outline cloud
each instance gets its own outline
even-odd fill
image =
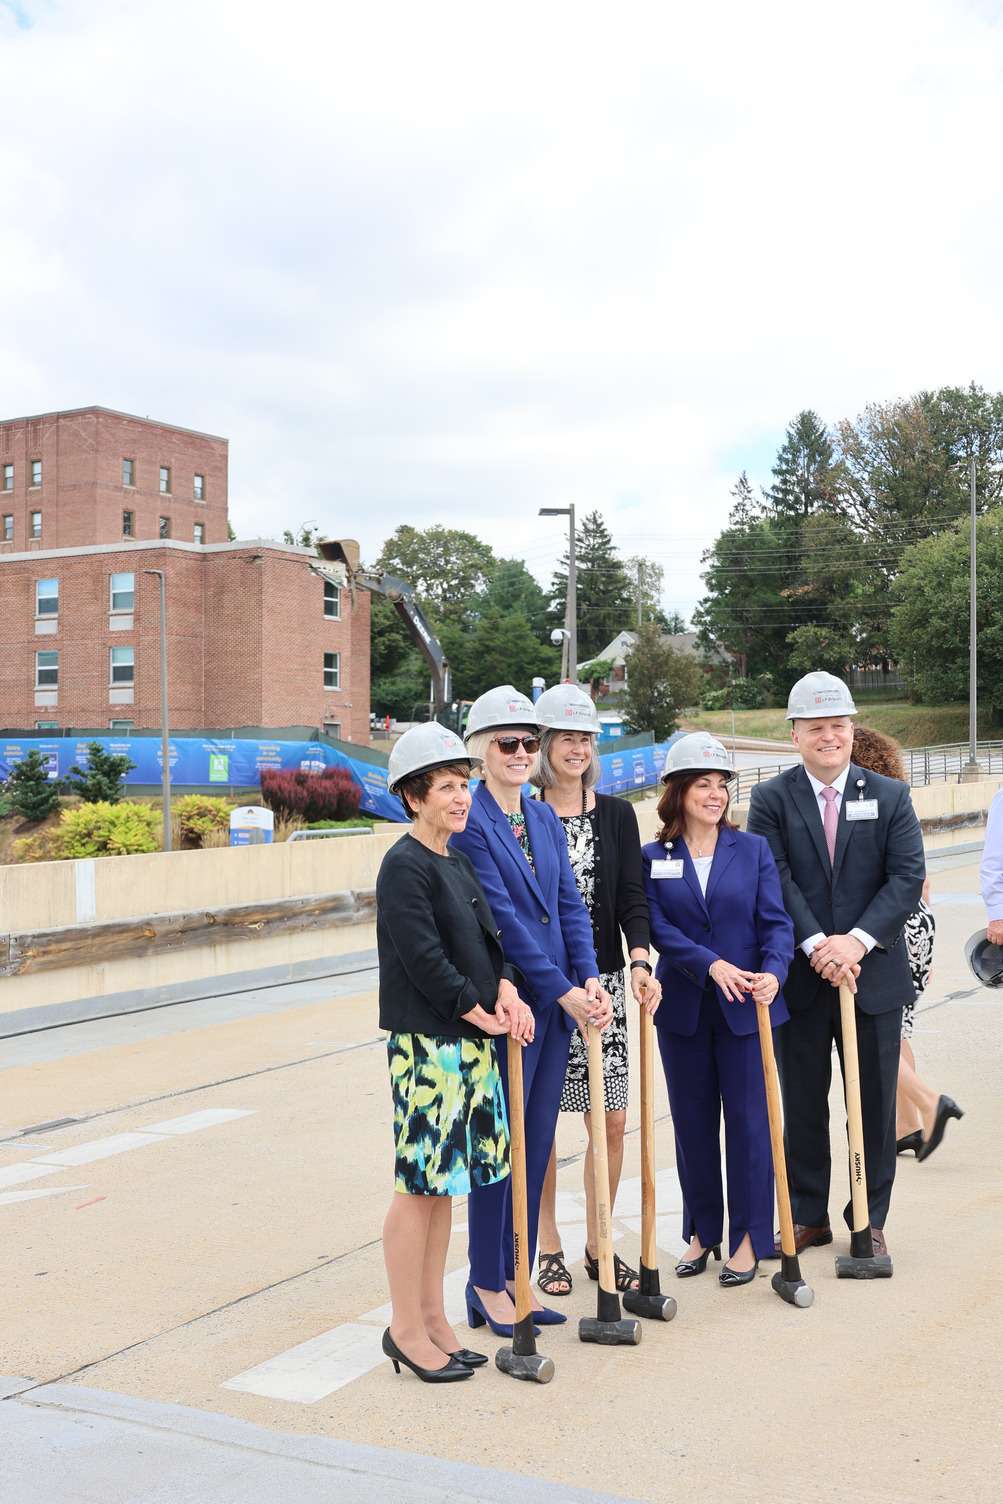
[[[805,405],[832,421],[916,388],[973,379],[999,387],[1001,223],[995,159],[1003,32],[995,7],[936,3],[716,5],[694,14],[660,4],[504,6],[218,1],[57,0],[0,16],[5,112],[0,159],[7,209],[0,227],[0,412],[17,413],[99,402],[230,436],[232,517],[242,534],[273,533],[301,517],[361,540],[368,558],[399,522],[465,525],[547,577],[563,532],[535,515],[539,504],[601,509],[627,552],[650,552],[666,566],[666,603],[688,610],[699,595],[698,554],[723,522],[738,469],[763,482],[787,421]]]

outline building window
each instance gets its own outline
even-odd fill
[[[171,525],[170,518],[166,516],[160,516],[158,523],[158,536],[162,539],[170,538],[171,534]]]
[[[54,730],[59,728],[59,722],[49,720],[47,721],[36,721],[35,725],[35,729],[40,730]]]
[[[205,479],[204,475],[196,473],[194,476],[194,499],[197,501],[205,501]]]
[[[35,662],[36,668],[35,685],[36,689],[49,689],[58,688],[59,670],[59,651],[41,651],[35,653]]]
[[[130,647],[116,647],[110,649],[110,682],[112,686],[130,685],[134,684],[134,649]]]
[[[114,573],[110,576],[110,608],[112,612],[131,612],[134,608],[134,574],[130,572]]]
[[[134,721],[126,719],[112,719],[109,723],[109,729],[113,731],[126,732],[131,732],[134,727]]]
[[[13,514],[4,514],[3,519],[3,542],[13,542],[14,538],[14,519]]]
[[[194,542],[200,546],[205,543],[205,529],[204,524],[196,522],[194,525]]]
[[[52,579],[40,580],[36,582],[35,613],[37,617],[49,615],[57,615],[59,610],[59,579]]]
[[[161,494],[171,494],[171,475],[170,468],[166,466],[161,466],[159,470],[159,490]]]
[[[11,462],[3,465],[2,487],[5,492],[9,492],[13,490],[14,482],[14,466]]]
[[[323,681],[325,690],[337,690],[340,686],[340,654],[336,652],[326,652],[323,656]]]
[[[122,533],[124,537],[130,537],[134,536],[134,513],[128,509],[122,512]]]
[[[135,487],[135,460],[123,457],[122,464],[122,484],[126,487]]]
[[[30,467],[31,471],[31,488],[40,488],[42,484],[42,460],[33,460]]]
[[[324,580],[324,615],[329,618],[340,619],[341,614],[340,607],[340,589],[333,581]]]
[[[42,538],[42,511],[32,511],[30,514],[30,534],[31,538],[37,540]]]

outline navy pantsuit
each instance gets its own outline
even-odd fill
[[[655,1020],[676,1135],[677,1166],[684,1199],[683,1232],[687,1240],[696,1233],[705,1248],[722,1242],[724,1205],[720,1163],[720,1114],[724,1108],[730,1252],[734,1253],[748,1232],[757,1258],[769,1255],[773,1248],[773,1173],[755,1003],[731,1003],[708,975],[717,958],[749,971],[773,973],[782,987],[794,952],[793,927],[783,905],[779,876],[767,843],[761,838],[724,828],[720,829],[705,897],[684,840],[675,841],[670,852],[654,841],[643,848],[653,943],[660,954],[656,973],[663,986],[663,1001]],[[652,877],[652,863],[667,858],[683,861],[679,877]],[[769,1010],[774,1028],[789,1017],[781,990]]]
[[[470,858],[497,922],[505,956],[522,974],[521,994],[535,1011],[535,1042],[523,1049],[527,1174],[529,1265],[534,1262],[541,1192],[555,1132],[574,1023],[556,1000],[598,973],[590,919],[575,882],[561,821],[548,806],[522,795],[522,806],[536,871],[530,867],[505,814],[483,783],[476,790],[465,830],[450,841]],[[482,1290],[501,1290],[514,1276],[510,1177],[503,1181],[471,1191],[468,1202],[471,1283]],[[506,1040],[498,1039],[499,1058],[507,1065]],[[507,1099],[507,1072],[502,1071]]]

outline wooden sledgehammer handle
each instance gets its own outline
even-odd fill
[[[843,1046],[843,1070],[847,1115],[847,1131],[850,1159],[851,1196],[853,1233],[869,1231],[870,1222],[864,1156],[864,1145],[854,995],[844,982],[839,986],[841,1023]]]
[[[595,1203],[598,1239],[599,1285],[601,1290],[614,1293],[616,1289],[613,1257],[609,1175],[605,1121],[605,1110],[601,1032],[591,1022],[587,1027],[591,1138]]]
[[[522,1046],[510,1038],[507,1042],[510,1120],[510,1159],[512,1183],[512,1207],[515,1274],[515,1302],[517,1323],[528,1316],[532,1308],[530,1274],[527,1258],[528,1214],[526,1168]]]
[[[640,1011],[640,1077],[642,1224],[642,1262],[646,1268],[653,1270],[657,1268],[656,1205],[654,1136],[654,1027],[652,1018],[642,1003]]]
[[[756,1004],[756,1009],[765,1085],[780,1227],[782,1253],[791,1258],[796,1252],[783,1134],[783,1125],[772,1029],[769,1007]]]

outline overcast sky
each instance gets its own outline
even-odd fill
[[[562,543],[561,521],[536,519],[541,504],[602,510],[624,552],[649,553],[666,566],[666,604],[688,612],[699,595],[698,554],[724,523],[738,470],[763,484],[787,422],[807,405],[832,422],[875,401],[950,382],[1003,387],[1001,132],[1003,128],[1003,4],[921,0],[678,4],[315,0],[0,0],[0,417],[97,403],[225,435],[231,440],[231,515],[240,536],[270,535],[309,519],[330,535],[358,537],[369,560],[398,523],[463,525],[546,578]]]

